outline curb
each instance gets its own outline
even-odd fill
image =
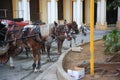
[[[64,70],[62,65],[63,59],[65,56],[66,54],[67,56],[67,54],[71,49],[70,47],[66,52],[62,53],[62,54],[57,62],[57,66],[56,64],[57,68],[57,73],[56,71],[58,80],[73,80],[73,78],[68,75]],[[86,42],[81,45],[84,45],[85,45],[89,43],[90,42]],[[94,40],[97,41],[102,40],[100,39],[96,39],[98,40]],[[80,46],[80,45],[76,45],[79,46]]]
[[[63,59],[67,53],[71,50],[71,48],[66,51],[67,52],[62,53],[62,54],[57,62],[57,69],[56,73],[58,80],[74,80],[70,77],[69,76],[64,70],[62,65]]]

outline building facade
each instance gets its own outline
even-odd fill
[[[88,26],[90,25],[90,0],[1,0],[0,3],[0,11],[1,15],[6,17],[9,18],[23,18],[25,22],[26,20],[31,21],[40,20],[46,23],[51,23],[55,21],[60,22],[58,23],[63,23],[63,22],[66,18],[67,22],[69,22],[76,21],[78,25],[80,25],[84,23]],[[120,7],[116,10],[114,10],[108,11],[106,6],[113,0],[98,0],[96,4],[95,2],[95,23],[96,27],[95,28],[99,30],[103,30],[107,29],[108,25],[111,24],[116,24],[116,25],[119,29],[120,25]]]

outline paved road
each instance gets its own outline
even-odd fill
[[[38,76],[38,79],[40,75],[44,75],[42,74],[46,71],[47,73],[46,69],[47,71],[50,66],[54,66],[52,64],[56,63],[54,62],[57,61],[58,58],[56,46],[56,45],[55,41],[52,45],[51,54],[52,62],[46,63],[47,56],[46,55],[42,55],[41,58],[42,62],[41,60],[42,65],[41,70],[42,72],[33,73],[32,70],[32,66],[31,66],[33,62],[32,57],[28,58],[27,59],[24,53],[23,53],[19,55],[14,58],[15,69],[10,69],[9,67],[9,63],[5,64],[0,64],[0,80],[33,80],[37,78]],[[54,71],[50,71],[50,72],[48,71],[48,77],[43,76],[45,79],[43,80],[58,80],[56,79],[57,77],[55,75],[55,69],[54,67]],[[88,34],[86,37],[81,37],[81,34],[77,35],[77,41],[76,43],[77,45],[80,44],[80,43],[83,38],[84,42],[88,42],[90,38],[89,37],[89,31]],[[109,33],[109,31],[95,31],[95,37],[93,38],[98,39],[102,38],[103,35]],[[69,41],[65,40],[64,43],[62,52],[66,51],[69,47]],[[50,79],[50,76],[53,75],[54,75],[53,78]],[[74,42],[71,42],[74,44],[71,46],[75,46]],[[49,73],[53,73],[53,74],[50,75]],[[31,52],[30,54],[32,55]]]

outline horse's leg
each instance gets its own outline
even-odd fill
[[[72,38],[74,39],[74,42],[76,46],[76,37]]]
[[[58,41],[58,54],[60,55],[62,52],[61,53],[63,42],[64,41]]]
[[[41,57],[40,54],[41,56],[40,51],[41,50],[37,49],[38,61],[38,67],[37,65],[38,72],[41,67],[41,64],[40,59],[41,61]]]
[[[70,41],[70,47],[72,47],[72,38]]]
[[[50,52],[51,44],[47,44],[46,48],[47,46],[47,61],[50,61]]]
[[[25,50],[27,58],[29,57],[28,52],[29,52],[29,48],[25,47]]]
[[[33,50],[33,58],[34,62],[32,66],[33,67],[33,71],[36,72],[36,50],[37,52],[36,48],[32,48]]]
[[[60,54],[60,39],[57,44],[58,48],[57,47],[58,51],[59,56]]]
[[[10,56],[9,60],[10,64],[10,68],[15,68],[13,62],[13,58]]]
[[[45,48],[45,43],[44,41],[42,48],[42,52],[43,54],[46,53]]]

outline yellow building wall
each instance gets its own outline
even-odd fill
[[[85,24],[88,26],[90,26],[90,0],[85,0]]]
[[[18,0],[12,0],[12,3],[13,7],[12,5],[13,11],[13,18],[16,18],[17,16],[17,11],[16,11],[18,7],[17,6],[18,4]]]
[[[68,20],[67,21],[67,22],[71,22],[72,20],[72,0],[63,0],[63,4],[64,14],[64,19]]]
[[[41,9],[40,12],[42,14],[40,15],[41,17],[40,17],[43,22],[48,23],[48,8],[47,5],[48,5],[48,2],[49,0],[41,0],[41,4],[40,4],[42,6],[40,9]],[[42,5],[41,4],[42,4]]]

